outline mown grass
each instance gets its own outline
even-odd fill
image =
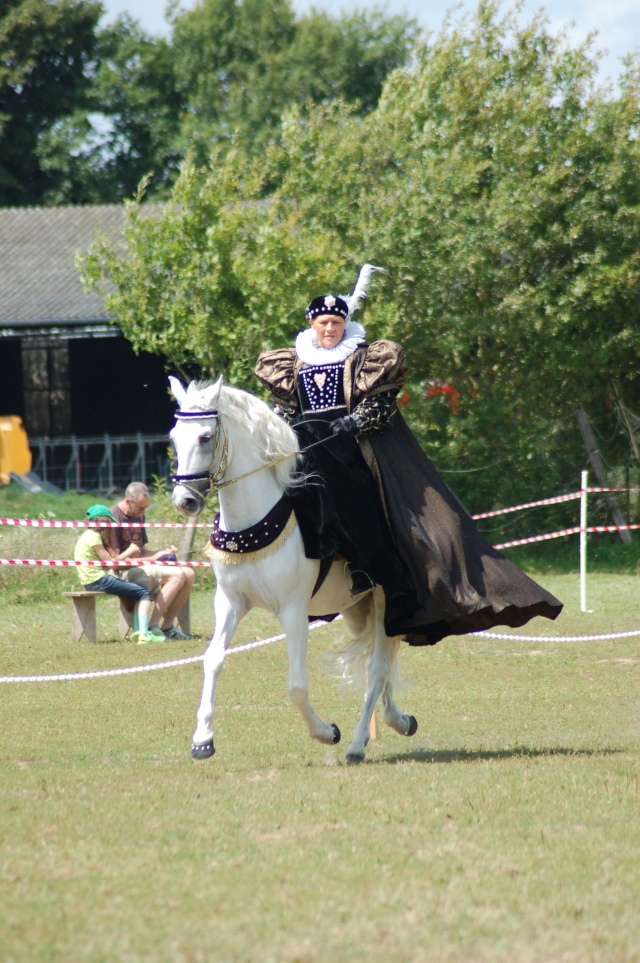
[[[640,639],[570,643],[464,637],[424,650],[402,649],[399,703],[418,718],[421,728],[411,741],[382,727],[364,765],[348,768],[341,759],[359,711],[358,694],[343,692],[314,668],[317,654],[344,631],[337,623],[310,634],[312,699],[321,715],[341,726],[345,742],[336,748],[313,744],[285,695],[286,661],[283,642],[229,657],[218,689],[215,759],[194,764],[188,752],[201,685],[200,665],[83,681],[2,686],[0,849],[0,958],[5,963],[140,961],[191,963],[262,961],[320,963],[348,961],[595,961],[639,961],[640,887],[638,868],[640,785],[638,758]],[[112,599],[100,602],[101,644],[70,643],[67,605],[57,595],[54,601],[3,605],[0,675],[54,673],[139,665],[200,653],[204,641],[141,648],[114,641],[118,607]],[[593,574],[589,580],[589,614],[579,614],[577,576],[556,573],[543,582],[568,604],[557,623],[534,622],[519,634],[569,635],[640,629],[636,576]],[[238,631],[238,643],[269,635],[278,627],[259,613],[252,613]],[[193,624],[205,637],[211,629],[210,592],[198,590],[193,596]]]

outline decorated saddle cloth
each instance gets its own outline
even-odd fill
[[[256,524],[244,530],[233,532],[227,532],[220,527],[220,517],[219,512],[214,519],[214,527],[209,541],[204,550],[206,555],[213,560],[221,561],[226,564],[238,564],[258,561],[273,553],[284,544],[296,526],[297,522],[290,497],[285,493],[267,515]],[[318,592],[326,577],[333,561],[333,557],[327,557],[320,560],[320,567],[317,579],[312,592],[312,598]],[[337,616],[333,613],[320,617],[330,621]]]
[[[205,552],[210,558],[229,564],[237,564],[257,561],[270,555],[279,549],[292,533],[296,525],[296,521],[291,500],[285,493],[272,509],[260,521],[246,529],[234,532],[227,532],[220,527],[220,517],[219,512],[215,517],[209,543],[205,548]]]

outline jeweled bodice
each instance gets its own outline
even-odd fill
[[[334,412],[338,415],[346,409],[343,381],[344,362],[338,362],[330,364],[303,367],[299,374],[299,392],[302,412]]]

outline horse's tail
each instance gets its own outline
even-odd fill
[[[365,688],[367,669],[374,648],[376,635],[376,617],[374,601],[372,595],[368,595],[359,602],[342,613],[344,619],[353,636],[349,642],[322,654],[319,658],[320,667],[325,673],[338,680],[345,686],[360,685]]]

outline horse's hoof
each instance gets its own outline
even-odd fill
[[[347,764],[355,764],[364,762],[365,756],[364,751],[363,753],[347,752],[345,758]]]
[[[331,724],[332,729],[334,734],[333,739],[331,745],[335,745],[339,743],[341,739],[341,732],[336,724]]]
[[[409,727],[406,735],[410,737],[414,735],[417,731],[418,727],[418,722],[414,716],[409,716]]]
[[[213,739],[208,742],[203,744],[192,744],[191,751],[191,757],[194,759],[206,759],[210,758],[214,755],[215,751]]]

